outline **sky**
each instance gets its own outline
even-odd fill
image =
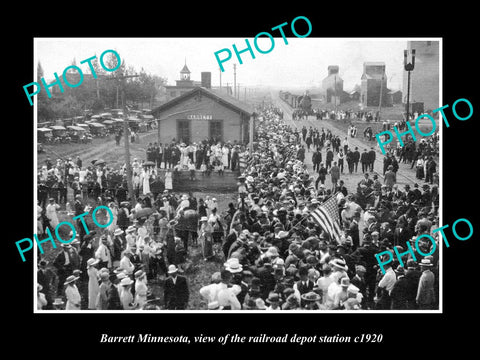
[[[214,53],[227,47],[232,53],[231,59],[223,63],[225,70],[222,74],[222,85],[234,84],[233,64],[236,63],[236,79],[240,87],[260,85],[275,87],[281,89],[321,86],[321,82],[327,75],[327,66],[332,65],[339,65],[339,75],[344,81],[344,90],[351,90],[355,85],[360,83],[364,61],[380,61],[386,64],[387,87],[394,90],[402,89],[403,63],[403,50],[407,48],[407,38],[351,38],[287,38],[287,45],[282,38],[277,37],[272,52],[263,55],[255,49],[253,37],[248,39],[254,51],[254,60],[248,51],[241,54],[242,65],[236,57],[231,45],[235,44],[238,50],[246,49],[245,38],[36,38],[34,68],[39,60],[43,68],[45,80],[53,80],[55,71],[60,77],[65,68],[75,59],[78,66],[87,72],[88,65],[79,62],[96,55],[97,59],[106,50],[115,49],[127,66],[133,66],[138,72],[142,68],[148,73],[167,78],[168,85],[174,85],[185,62],[190,70],[192,80],[201,81],[201,71],[212,72],[212,86],[219,86],[220,70]],[[260,37],[258,43],[259,48],[266,50],[272,46],[268,37]],[[222,58],[227,54],[222,53],[218,55]]]

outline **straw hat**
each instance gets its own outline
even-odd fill
[[[242,272],[243,268],[243,266],[239,263],[239,259],[237,258],[230,258],[224,264],[226,270],[232,273],[237,273]]]
[[[128,277],[126,277],[122,279],[120,283],[121,286],[127,286],[132,284],[133,282],[133,280]]]
[[[178,268],[173,264],[171,264],[170,266],[169,264],[168,270],[168,274],[178,273],[176,272],[178,272]]]
[[[99,259],[91,258],[87,260],[87,268],[95,265],[99,263]]]
[[[60,298],[55,298],[54,302],[51,304],[55,306],[59,306],[64,305],[64,301]]]
[[[145,271],[141,270],[139,270],[134,273],[135,278],[140,278],[146,274]]]
[[[345,262],[345,261],[341,259],[336,258],[329,262],[329,264],[333,267],[346,271],[348,271],[348,267]],[[334,268],[333,270],[335,270]]]
[[[426,258],[422,259],[419,265],[422,266],[429,267],[433,266],[433,265],[430,260],[431,259],[427,259]]]
[[[309,292],[301,295],[301,297],[303,300],[312,302],[319,301],[320,299],[320,295],[312,291]]]
[[[118,280],[122,280],[126,278],[127,278],[127,274],[125,272],[121,272],[116,275],[116,276]]]
[[[67,285],[79,279],[80,278],[73,275],[69,275],[71,276],[67,277],[66,282],[65,280],[64,285]]]

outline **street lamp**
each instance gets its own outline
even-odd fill
[[[407,71],[408,75],[407,80],[407,94],[406,115],[406,121],[409,121],[409,116],[410,88],[410,72],[414,70],[415,60],[415,49],[411,49],[411,56],[412,56],[411,60],[412,61],[407,63],[407,60],[408,50],[404,50],[404,67],[405,71]]]

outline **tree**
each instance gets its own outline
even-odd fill
[[[48,121],[54,117],[55,115],[48,97],[45,91],[41,91],[36,95],[37,109],[37,122],[43,122]],[[41,84],[41,80],[44,76],[44,71],[42,66],[40,62],[37,62],[37,78],[36,82]]]

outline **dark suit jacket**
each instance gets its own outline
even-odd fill
[[[370,159],[369,160],[369,156],[367,152],[363,152],[361,155],[360,159],[362,163],[368,163]]]
[[[236,232],[233,231],[229,234],[228,234],[223,245],[222,249],[225,255],[225,257],[228,257],[228,253],[232,244],[236,241],[237,237],[237,236]]]
[[[257,269],[257,276],[260,280],[261,284],[262,294],[263,297],[267,297],[269,293],[270,292],[274,290],[276,282],[271,268],[268,268],[264,266],[263,266]]]
[[[358,223],[352,221],[348,230],[350,230],[348,232],[352,239],[352,242],[356,249],[359,245],[360,239]]]
[[[167,309],[172,310],[178,309],[179,310],[184,309],[187,307],[189,296],[189,291],[187,281],[185,277],[178,275],[177,276],[175,284],[172,277],[168,277],[165,282],[164,289],[164,297],[165,305]]]
[[[412,235],[407,227],[404,227],[400,233],[400,228],[396,228],[394,234],[394,243],[395,245],[399,245],[403,247],[405,247],[405,243],[410,239]]]
[[[307,280],[307,283],[304,285],[301,280],[296,283],[297,285],[297,290],[299,291],[300,295],[307,293],[313,290],[314,284],[313,282]],[[303,298],[301,301],[301,304],[304,304]]]

